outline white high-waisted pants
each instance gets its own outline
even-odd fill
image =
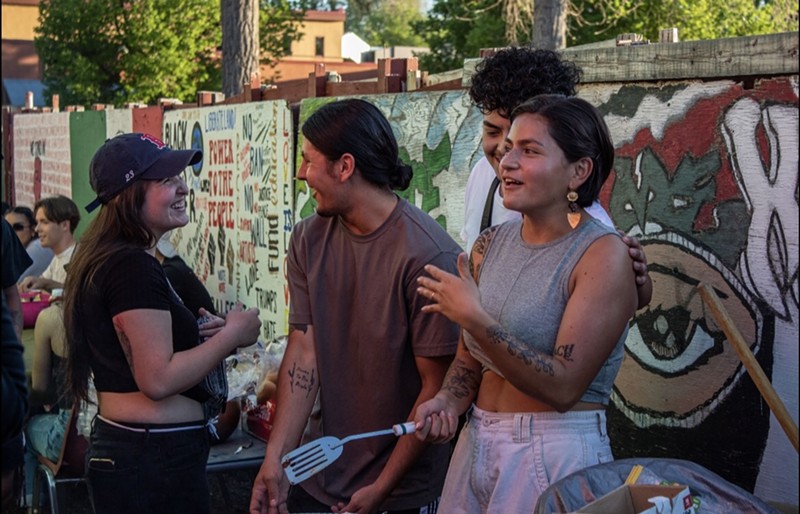
[[[452,514],[504,514],[533,512],[537,499],[550,484],[576,471],[600,463],[611,462],[613,458],[606,429],[606,416],[604,410],[533,413],[499,413],[487,412],[473,406],[458,441],[450,463],[438,512]]]

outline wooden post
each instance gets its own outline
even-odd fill
[[[406,58],[406,66],[404,79],[405,87],[405,91],[414,91],[420,87],[419,80],[420,71],[417,57]]]
[[[376,89],[378,94],[386,93],[388,89],[387,77],[391,74],[391,59],[379,59],[377,67],[377,85]]]
[[[659,43],[675,43],[679,42],[678,32],[678,28],[672,27],[673,28],[661,29],[659,35]]]
[[[212,92],[208,91],[197,91],[197,98],[196,102],[199,108],[208,105],[213,105],[214,99]]]
[[[51,104],[53,112],[59,112],[59,110],[60,96],[57,94],[53,94],[51,100]]]
[[[711,312],[716,322],[723,331],[727,339],[733,347],[762,396],[773,413],[797,452],[799,442],[798,433],[798,427],[775,390],[741,334],[731,319],[716,293],[708,284],[701,283],[698,287],[701,296]]]
[[[308,92],[307,96],[310,98],[325,96],[325,86],[326,82],[325,77],[325,65],[322,63],[315,63],[315,70],[308,75]]]

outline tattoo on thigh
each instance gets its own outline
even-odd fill
[[[480,384],[479,375],[473,370],[468,367],[461,359],[457,359],[454,363],[449,372],[443,385],[443,389],[449,392],[455,397],[460,399],[473,396],[478,389]]]
[[[505,344],[509,354],[521,360],[526,364],[534,367],[534,371],[545,373],[550,376],[554,376],[554,370],[552,357],[527,347],[502,327],[499,325],[493,325],[487,329],[487,336],[491,344]]]
[[[292,393],[296,392],[304,391],[307,399],[316,384],[315,373],[314,369],[309,370],[298,367],[295,362],[287,373],[290,378],[290,386]]]

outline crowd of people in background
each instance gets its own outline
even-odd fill
[[[483,158],[472,168],[466,188],[462,247],[429,215],[397,195],[411,184],[412,168],[402,161],[390,123],[377,107],[361,99],[338,100],[320,107],[302,124],[302,158],[296,177],[309,185],[317,211],[293,227],[286,263],[290,296],[288,344],[279,370],[275,420],[264,460],[253,485],[250,514],[313,512],[416,514],[530,511],[548,485],[576,470],[613,459],[604,413],[621,360],[628,322],[653,292],[640,242],[617,232],[597,197],[614,164],[614,146],[602,116],[590,104],[575,97],[582,71],[552,51],[515,47],[496,52],[479,63],[468,94],[481,113]],[[203,157],[198,150],[173,150],[151,135],[136,133],[109,138],[90,163],[90,184],[97,196],[85,210],[100,210],[76,243],[79,208],[66,196],[43,198],[32,207],[3,208],[3,502],[12,501],[26,475],[28,492],[37,454],[56,459],[72,406],[89,402],[90,379],[97,393],[97,415],[93,420],[87,457],[87,481],[96,513],[210,512],[209,490],[205,472],[209,449],[207,425],[228,398],[222,362],[233,350],[256,342],[261,324],[257,310],[239,307],[218,314],[206,289],[169,243],[169,232],[188,224],[184,170]],[[299,484],[289,484],[281,457],[304,442],[382,429],[406,421],[415,422],[416,436],[369,438],[348,443],[345,457]],[[31,387],[46,400],[29,409],[21,357],[21,296],[32,291],[53,292],[54,304],[40,313],[36,324]],[[22,428],[28,439],[28,465],[22,474]]]

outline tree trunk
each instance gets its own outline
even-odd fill
[[[258,28],[259,10],[258,0],[221,0],[222,44],[222,89],[225,96],[229,97],[241,94],[243,84],[250,82],[251,75],[259,72],[259,32]]]
[[[568,7],[568,0],[536,0],[534,3],[534,16],[532,42],[533,46],[537,48],[555,50],[566,48],[566,27]]]

